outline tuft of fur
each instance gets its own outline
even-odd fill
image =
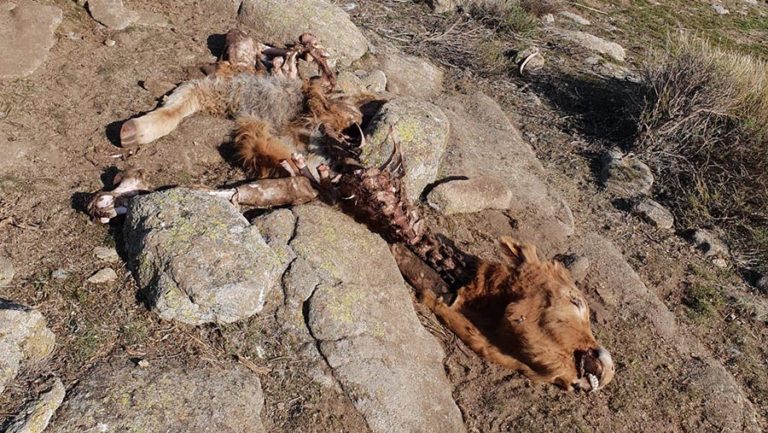
[[[307,111],[305,116],[308,122],[323,126],[325,134],[336,140],[341,142],[342,131],[356,124],[360,125],[362,121],[362,114],[356,101],[342,94],[329,94],[325,87],[325,83],[320,79],[312,79],[303,85],[303,93],[305,94]]]
[[[250,116],[258,118],[270,124],[274,130],[279,131],[285,127],[300,114],[304,98],[301,81],[278,76],[261,77],[249,74],[242,74],[234,77],[226,82],[226,92],[225,96],[228,107],[228,111],[233,117]]]
[[[294,145],[283,140],[275,135],[270,123],[254,116],[246,115],[237,118],[234,139],[234,148],[237,161],[249,172],[260,177],[272,177],[279,173],[284,173],[284,169],[280,166],[281,161],[291,161],[291,155],[298,150]]]

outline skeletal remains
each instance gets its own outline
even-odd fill
[[[347,95],[334,90],[336,77],[327,63],[327,54],[314,36],[305,32],[294,45],[280,48],[256,44],[241,31],[231,30],[227,35],[225,52],[208,77],[181,84],[158,109],[123,123],[120,136],[123,145],[147,144],[173,131],[184,118],[201,111],[235,118],[234,147],[238,160],[257,180],[235,188],[207,192],[238,205],[262,208],[302,204],[318,198],[355,216],[387,240],[405,279],[413,286],[418,298],[427,305],[461,340],[483,358],[521,372],[536,382],[549,382],[569,390],[594,391],[607,385],[614,376],[614,365],[609,352],[599,345],[592,334],[588,304],[567,270],[559,262],[539,260],[535,247],[503,237],[500,242],[505,253],[500,262],[489,262],[460,251],[451,241],[427,228],[406,196],[400,182],[404,172],[396,135],[390,134],[396,151],[382,167],[364,167],[359,160],[360,148],[366,145],[361,126],[363,119],[361,106],[376,99],[375,95]],[[92,218],[104,223],[126,212],[131,197],[151,190],[140,170],[128,170],[115,180],[117,188],[95,194],[88,207]],[[321,75],[306,79],[299,74],[297,64],[299,57],[318,65]]]

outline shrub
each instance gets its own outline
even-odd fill
[[[749,253],[746,257],[768,264],[768,236],[764,236],[768,217],[768,66],[765,62],[746,55],[719,48],[704,40],[688,36],[678,36],[670,41],[665,53],[655,56],[646,71],[644,79],[647,89],[638,138],[635,143],[636,151],[654,167],[661,196],[685,226],[721,226],[730,236],[730,241]]]

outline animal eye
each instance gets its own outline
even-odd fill
[[[575,298],[571,298],[571,303],[577,307],[580,311],[584,309],[584,303],[581,299],[577,298],[573,297]]]

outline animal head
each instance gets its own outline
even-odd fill
[[[540,379],[548,381],[569,390],[592,391],[605,387],[613,378],[615,370],[610,353],[598,343],[592,334],[588,304],[583,294],[576,286],[569,272],[560,263],[552,261],[540,261],[533,245],[519,243],[508,237],[501,239],[501,243],[511,277],[505,281],[514,287],[504,288],[514,294],[506,308],[500,336],[509,342],[509,347],[514,348],[515,357],[530,367]]]

